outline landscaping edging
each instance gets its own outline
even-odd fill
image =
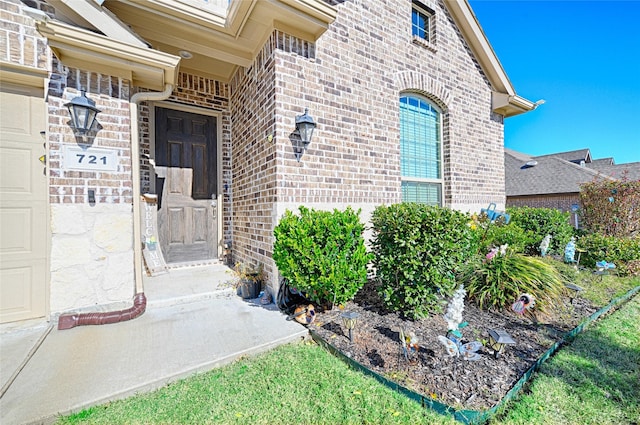
[[[594,321],[630,299],[640,291],[639,285],[621,296],[611,300],[609,304],[587,317],[577,326],[566,334],[539,357],[535,362],[512,387],[498,403],[489,409],[482,411],[458,409],[439,402],[427,396],[418,393],[386,378],[347,356],[320,336],[317,332],[309,329],[310,334],[315,341],[337,357],[341,359],[351,367],[365,374],[374,378],[379,382],[393,390],[398,392],[420,403],[423,407],[431,409],[440,414],[452,416],[456,420],[465,424],[483,424],[499,411],[504,408],[506,403],[514,398],[529,380],[535,371],[564,344],[572,340]]]

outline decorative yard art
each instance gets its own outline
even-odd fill
[[[358,311],[363,319],[359,325],[357,343],[350,343],[346,336],[333,333],[336,328],[333,322],[341,319],[332,311],[319,312],[318,322],[308,328],[314,340],[351,366],[396,391],[443,415],[449,415],[459,422],[467,424],[482,424],[504,408],[506,402],[514,398],[537,369],[560,347],[571,340],[592,322],[640,292],[640,286],[613,300],[604,308],[597,310],[581,299],[572,301],[575,308],[579,310],[571,325],[553,322],[535,325],[512,313],[483,311],[471,304],[465,306],[465,315],[468,322],[464,332],[490,345],[488,330],[505,329],[518,342],[498,356],[488,347],[478,348],[479,360],[471,362],[461,361],[461,357],[445,355],[437,337],[446,323],[440,315],[417,321],[406,321],[396,314],[381,310],[371,296],[372,289],[366,286],[346,307],[353,311]],[[403,356],[398,356],[398,339],[406,345],[409,361]]]

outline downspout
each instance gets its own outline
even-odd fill
[[[133,211],[134,253],[135,293],[133,306],[127,309],[111,312],[75,314],[60,315],[57,329],[62,330],[84,325],[96,325],[116,323],[133,319],[143,314],[146,309],[146,298],[144,294],[142,271],[142,247],[140,213],[140,155],[138,117],[138,104],[143,101],[153,100],[157,101],[167,99],[173,91],[173,84],[165,84],[165,90],[161,92],[139,92],[133,95],[130,100],[131,144]]]

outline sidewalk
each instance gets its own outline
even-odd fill
[[[0,333],[1,383],[4,389],[13,374],[15,378],[0,400],[0,422],[4,425],[40,423],[52,423],[58,415],[78,411],[89,406],[152,390],[194,373],[209,370],[244,356],[259,353],[284,343],[305,338],[307,329],[293,321],[287,321],[274,304],[262,307],[257,300],[248,302],[227,291],[218,297],[207,294],[174,304],[167,301],[150,303],[143,315],[131,321],[99,326],[83,326],[61,331],[41,323],[26,329],[17,329]],[[15,372],[28,357],[28,362],[15,377]]]

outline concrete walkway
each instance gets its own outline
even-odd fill
[[[179,296],[172,298],[169,290],[163,297],[150,286],[147,296],[149,300],[146,312],[136,319],[127,322],[98,326],[83,326],[60,331],[45,323],[37,323],[27,326],[0,329],[0,363],[3,395],[0,399],[0,423],[4,425],[54,422],[58,415],[71,413],[90,406],[159,388],[172,381],[228,363],[240,357],[265,351],[281,344],[302,339],[307,335],[307,329],[293,321],[287,321],[274,304],[263,306],[256,300],[248,301],[240,299],[231,288],[213,288],[209,291],[192,293],[177,291]],[[174,277],[174,284],[182,280],[178,272]],[[195,269],[191,272],[207,274],[209,272]]]

